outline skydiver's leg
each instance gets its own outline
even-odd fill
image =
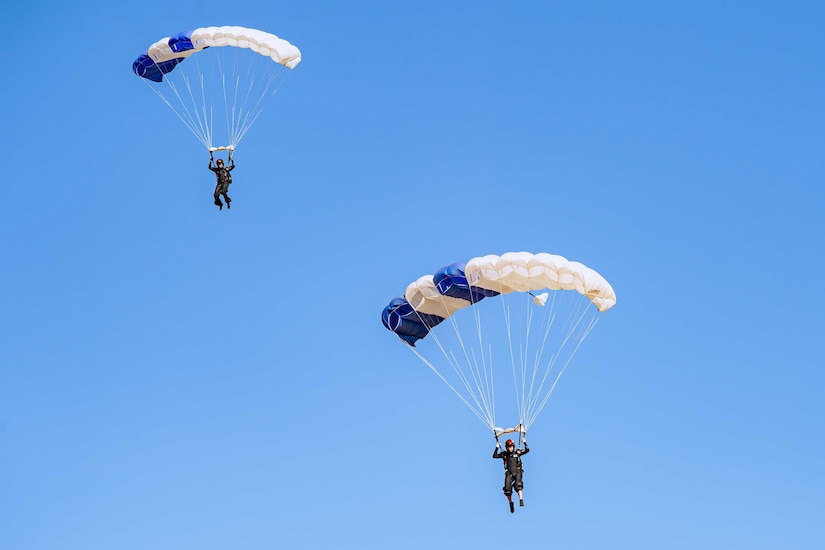
[[[228,189],[229,185],[230,184],[226,183],[222,185],[222,189],[221,192],[227,205],[227,208],[231,208],[231,199],[228,195]]]
[[[515,508],[512,499],[512,493],[513,475],[509,471],[505,471],[505,480],[503,489],[504,493],[508,500],[509,509],[511,513],[514,513]]]
[[[214,193],[214,204],[218,206],[222,209],[223,204],[220,199],[221,184],[217,184]]]
[[[509,471],[505,471],[505,478],[504,482],[503,491],[508,500],[508,501],[512,501],[512,486],[514,480],[512,475]]]
[[[523,495],[523,483],[522,476],[523,472],[520,470],[515,477],[515,482],[514,487],[517,492],[519,499],[520,506],[524,506]]]

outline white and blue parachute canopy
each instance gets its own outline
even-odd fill
[[[286,75],[301,62],[301,52],[297,47],[273,34],[259,30],[238,26],[213,26],[198,28],[162,38],[154,43],[133,62],[132,69],[178,116],[188,129],[209,151],[234,149],[263,111],[267,98],[275,94]]]
[[[615,305],[616,295],[611,285],[597,272],[581,263],[548,253],[511,252],[500,255],[487,255],[448,265],[410,282],[403,294],[392,299],[382,312],[383,325],[398,336],[412,352],[445,382],[461,400],[495,434],[505,433],[496,422],[496,410],[508,410],[508,423],[523,436],[542,410],[571,359],[603,313]],[[495,388],[508,379],[512,379],[512,391],[495,392]]]
[[[264,57],[268,57],[274,62],[291,69],[301,62],[301,53],[299,49],[287,41],[267,32],[238,26],[213,26],[199,28],[161,39],[154,43],[133,62],[133,71],[139,76],[155,82],[161,82],[164,75],[172,71],[180,63],[192,55],[211,47],[230,47],[245,48]]]
[[[485,297],[521,292],[541,291],[547,289],[554,291],[574,291],[587,297],[600,312],[605,312],[616,304],[616,297],[612,287],[599,273],[578,262],[570,261],[562,256],[545,253],[511,252],[500,255],[490,255],[473,258],[465,263],[455,263],[437,270],[434,275],[425,275],[409,284],[404,294],[393,299],[383,312],[382,319],[385,326],[411,345],[425,337],[431,328],[448,318],[458,310],[476,304]]]

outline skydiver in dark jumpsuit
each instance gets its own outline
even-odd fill
[[[223,204],[220,199],[221,193],[226,201],[227,208],[231,208],[231,199],[228,195],[228,188],[232,181],[230,172],[234,169],[235,165],[231,155],[229,158],[230,166],[224,169],[224,164],[222,159],[216,160],[216,167],[213,167],[213,158],[210,152],[209,169],[215,173],[216,179],[216,186],[214,192],[214,204],[218,206],[222,210]]]
[[[515,508],[512,499],[512,490],[514,487],[519,496],[520,506],[524,506],[523,495],[523,485],[522,476],[523,472],[521,456],[530,452],[524,440],[524,449],[516,449],[513,440],[508,439],[505,444],[506,450],[502,452],[499,441],[497,440],[492,458],[503,460],[505,471],[505,477],[503,491],[508,500],[511,513],[513,513]]]

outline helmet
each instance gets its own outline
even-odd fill
[[[223,164],[223,160],[219,158],[220,159],[217,159],[216,163],[219,164]]]
[[[513,446],[515,445],[513,440],[512,439],[509,439],[505,442],[505,446]]]

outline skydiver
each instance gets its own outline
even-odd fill
[[[516,489],[519,499],[520,506],[524,506],[523,493],[523,483],[522,478],[523,472],[521,456],[530,452],[525,439],[524,442],[524,449],[516,449],[513,440],[509,439],[505,442],[506,451],[501,451],[501,444],[496,437],[496,447],[492,456],[495,459],[502,459],[504,464],[505,472],[503,491],[508,500],[511,513],[514,513],[515,508],[512,498],[512,491],[513,487]]]
[[[216,166],[213,168],[213,156],[211,151],[210,153],[209,169],[215,173],[216,179],[216,186],[214,192],[214,204],[218,206],[221,211],[224,206],[220,199],[221,193],[226,201],[227,208],[231,208],[231,199],[228,195],[228,187],[232,182],[232,178],[230,173],[235,167],[234,161],[230,153],[229,158],[230,166],[225,169],[223,160],[219,158],[216,162]]]

